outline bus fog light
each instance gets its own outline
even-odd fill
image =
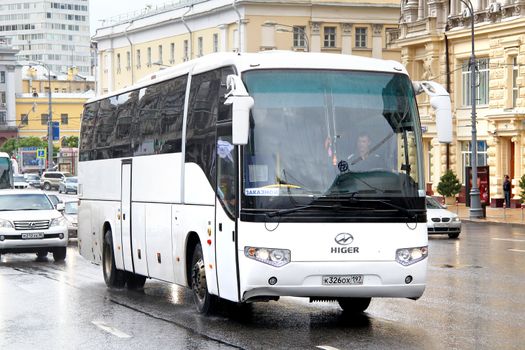
[[[244,250],[245,256],[249,258],[275,267],[279,267],[283,266],[287,264],[291,261],[291,254],[290,250],[284,249],[273,248],[251,247],[245,247]]]
[[[408,284],[410,284],[412,282],[413,278],[412,276],[408,275],[405,279],[405,283]]]
[[[0,241],[4,241],[5,240],[5,236],[4,235],[0,235]]]
[[[428,256],[428,246],[422,247],[406,248],[398,249],[396,252],[396,261],[402,265],[405,266],[411,265],[424,259]]]
[[[64,238],[64,234],[63,233],[59,233],[58,237],[60,238],[58,239],[63,239]]]
[[[269,284],[271,285],[275,285],[277,282],[277,278],[275,277],[271,277],[268,281]]]

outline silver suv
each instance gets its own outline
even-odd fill
[[[53,171],[49,171],[43,173],[40,179],[40,187],[45,190],[58,189],[60,183],[64,178],[74,176],[67,172]]]

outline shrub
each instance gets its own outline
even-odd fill
[[[455,174],[451,170],[447,170],[447,171],[440,179],[437,189],[438,193],[446,197],[453,197],[460,192],[461,188],[461,184]]]
[[[525,203],[525,174],[520,178],[519,182],[519,186],[521,189],[520,196],[522,204],[524,201]]]

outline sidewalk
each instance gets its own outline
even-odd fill
[[[517,209],[512,209],[496,208],[486,207],[486,218],[480,219],[471,219],[469,210],[470,208],[465,206],[465,204],[459,204],[457,205],[448,205],[446,209],[457,214],[458,214],[462,221],[480,222],[524,225],[525,229],[525,209],[521,208]]]

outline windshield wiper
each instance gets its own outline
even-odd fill
[[[302,206],[298,206],[291,208],[276,210],[271,212],[267,212],[265,216],[272,217],[279,216],[288,214],[292,213],[306,209],[314,208],[331,209],[334,207],[332,206],[321,205],[313,204],[310,204]]]

